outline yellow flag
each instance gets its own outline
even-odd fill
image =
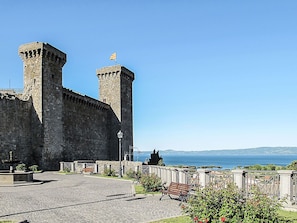
[[[116,52],[115,52],[110,56],[110,60],[116,60],[117,54],[116,56]]]

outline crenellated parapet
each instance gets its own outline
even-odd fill
[[[82,95],[65,88],[63,88],[63,99],[69,101],[73,102],[71,103],[79,104],[83,106],[86,106],[94,109],[105,110],[110,110],[110,106],[102,102],[92,98],[85,95]]]
[[[126,79],[132,81],[134,80],[134,73],[123,66],[119,65],[115,65],[115,66],[104,67],[104,68],[99,69],[98,68],[96,72],[99,79],[110,78],[108,77],[120,75]]]
[[[29,60],[36,59],[41,57],[61,66],[62,67],[66,62],[66,54],[47,43],[37,42],[33,42],[35,43],[30,43],[22,45],[19,48],[19,54],[23,61]]]

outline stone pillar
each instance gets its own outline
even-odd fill
[[[210,176],[209,176],[211,171],[210,170],[202,169],[197,169],[197,171],[199,175],[199,182],[200,186],[204,187],[208,185],[210,181]]]
[[[187,184],[186,179],[186,172],[184,171],[179,171],[179,181],[180,183]]]
[[[172,175],[172,182],[174,182],[178,183],[178,173],[177,169],[172,169],[171,173]]]
[[[96,162],[94,165],[94,173],[99,173],[99,166]]]
[[[166,181],[166,171],[165,167],[161,167],[161,179],[162,183],[165,183]]]
[[[75,162],[72,162],[71,165],[71,172],[75,172]]]
[[[244,189],[245,187],[245,181],[246,171],[240,169],[236,169],[231,171],[233,173],[234,181],[235,185],[240,189]]]
[[[172,181],[172,177],[171,170],[170,168],[166,168],[166,185],[169,186]]]
[[[61,172],[64,171],[64,162],[60,162],[60,170]]]
[[[280,198],[287,198],[288,203],[289,202],[293,199],[292,188],[292,178],[293,170],[280,170],[278,171],[277,171],[280,177]]]

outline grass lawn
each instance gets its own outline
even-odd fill
[[[136,184],[138,185],[134,185],[136,195],[137,194],[159,194],[162,192],[146,192],[141,184]]]
[[[297,212],[289,211],[282,210],[279,212],[280,216],[282,216],[289,220],[291,220],[295,223],[297,223]]]
[[[181,217],[170,218],[157,221],[151,222],[152,223],[192,223],[193,221],[187,216],[179,216]],[[294,223],[297,223],[297,212],[290,211],[286,211],[282,210],[280,212],[280,216],[284,217],[288,220],[290,220]]]

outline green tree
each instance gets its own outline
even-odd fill
[[[288,164],[286,168],[289,170],[297,170],[297,160],[292,161],[289,165]]]

